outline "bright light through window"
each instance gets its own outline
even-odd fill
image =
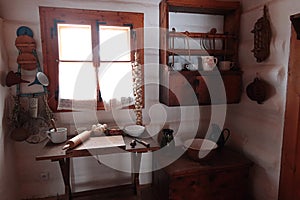
[[[133,98],[132,75],[131,59],[130,36],[130,27],[118,26],[105,26],[99,25],[100,51],[100,69],[98,74],[102,97],[105,102],[108,102],[112,99],[118,100],[119,102],[123,101],[120,99],[129,97]],[[112,62],[114,61],[123,61],[121,62]]]
[[[100,48],[100,60],[103,61],[130,61],[130,27],[122,26],[99,26]]]
[[[133,99],[133,83],[131,61],[130,32],[130,27],[116,26],[99,26],[99,46],[100,66],[94,66],[92,51],[91,26],[87,25],[82,25],[58,24],[59,60],[59,98],[66,100],[74,100],[78,101],[95,100],[97,99],[97,80],[101,91],[101,96],[104,102],[109,103],[111,100],[119,102],[125,99]],[[134,101],[128,101],[132,103]]]
[[[91,31],[91,27],[90,25],[86,25],[64,24],[58,24],[58,34],[59,54],[59,58],[60,60],[77,61],[91,61],[92,59],[92,46]]]
[[[91,100],[96,99],[96,95],[97,83],[95,73],[95,69],[92,65],[92,63],[72,62],[60,62],[59,65],[59,83],[64,83],[59,85],[59,89],[60,93],[59,95],[61,99],[87,100]]]
[[[144,32],[135,30],[143,30],[144,24],[144,14],[136,12],[104,11],[97,11],[96,15],[94,10],[50,7],[39,7],[41,34],[43,50],[44,63],[44,67],[50,82],[48,87],[49,93],[48,99],[50,108],[55,112],[61,110],[103,110],[101,109],[109,110],[121,108],[134,108],[134,103],[133,90],[134,78],[131,64],[134,60],[134,48],[139,47],[136,53],[140,56],[141,73],[138,73],[143,82],[143,75],[144,53],[143,49],[144,39]],[[140,90],[144,93],[144,86]]]
[[[99,78],[102,96],[102,98],[106,101],[110,99],[120,99],[123,97],[133,97],[132,76],[132,68],[130,63],[122,62],[120,63],[104,63],[102,64],[98,74]]]

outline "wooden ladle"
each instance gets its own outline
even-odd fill
[[[53,128],[56,133],[57,131],[57,129],[56,124],[54,119],[51,119],[51,123]]]

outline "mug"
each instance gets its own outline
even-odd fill
[[[230,61],[220,61],[219,64],[219,68],[220,70],[225,71],[230,70],[233,66],[234,68],[234,62]]]
[[[215,68],[218,61],[219,60],[215,57],[213,56],[201,56],[202,62],[202,66],[204,71],[211,71]]]
[[[192,63],[188,64],[187,63],[186,68],[191,71],[195,71],[198,70],[198,65],[196,64],[190,64]]]
[[[181,63],[179,62],[177,62],[173,64],[173,66],[174,70],[179,71],[181,71],[183,67]]]
[[[53,129],[52,129],[49,131],[47,131],[47,137],[52,141],[50,142],[57,143],[62,143],[66,141],[67,139],[67,128],[57,128],[57,131],[56,131]]]

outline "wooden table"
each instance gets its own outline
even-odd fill
[[[113,154],[118,153],[131,152],[132,175],[133,179],[133,184],[136,192],[138,192],[139,180],[139,174],[138,172],[140,167],[141,159],[141,153],[151,151],[155,151],[160,148],[159,144],[146,133],[144,133],[141,139],[151,145],[148,148],[141,144],[137,143],[133,149],[130,145],[130,143],[134,138],[127,136],[123,136],[124,141],[125,145],[118,147],[93,148],[85,148],[84,143],[75,148],[71,150],[61,150],[65,143],[59,144],[54,144],[49,141],[44,147],[42,154],[38,155],[36,158],[37,161],[46,160],[54,161],[59,163],[64,183],[65,189],[65,199],[72,199],[72,194],[70,182],[71,182],[70,171],[70,159],[76,157],[83,157],[97,155]],[[89,139],[97,139],[97,137],[92,137]]]

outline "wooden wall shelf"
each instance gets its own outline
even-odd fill
[[[169,49],[168,52],[169,55],[173,55],[171,54],[184,56],[189,55],[200,55],[198,56],[205,55],[213,55],[218,56],[216,55],[223,56],[230,56],[234,55],[234,53],[233,51],[217,50],[211,50],[193,49],[188,50],[186,49]]]
[[[230,34],[222,34],[218,33],[214,34],[206,33],[190,32],[175,32],[171,31],[170,33],[169,31],[169,37],[185,37],[185,36],[193,38],[201,38],[206,39],[204,38],[226,39],[235,39],[237,38],[236,35]]]
[[[179,72],[171,70],[169,61],[171,56],[193,56],[212,55],[220,58],[232,61],[236,63],[236,68],[238,68],[238,54],[240,23],[240,3],[236,1],[230,1],[200,0],[189,0],[185,1],[177,0],[162,0],[160,4],[160,63],[162,67],[160,67],[160,102],[169,106],[194,105],[210,105],[211,101],[207,92],[207,87],[203,84],[205,79],[212,79],[214,72],[183,71]],[[190,31],[181,32],[171,31],[169,25],[169,12],[191,13],[215,15],[222,15],[224,20],[223,23],[223,33],[218,33],[214,34],[208,30],[208,33],[198,32],[188,32]],[[221,76],[224,82],[226,93],[226,101],[218,101],[214,103],[239,103],[242,91],[242,71],[230,71],[228,72],[221,72]],[[215,39],[219,40],[223,43],[221,48],[204,48],[194,49],[174,48],[174,41],[172,47],[170,45],[173,38],[182,38],[187,37],[197,39],[201,44],[201,39]],[[196,94],[196,100],[193,98]]]

